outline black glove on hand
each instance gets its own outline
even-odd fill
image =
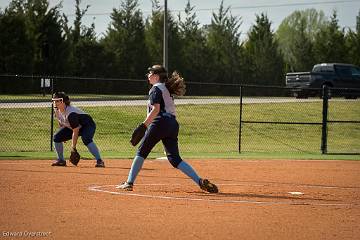
[[[145,124],[143,123],[141,123],[133,132],[131,138],[131,140],[130,141],[133,146],[136,146],[141,140],[145,134],[147,128]]]
[[[70,160],[69,160],[73,165],[77,166],[77,165],[80,160],[80,155],[74,147],[71,151],[70,158]]]

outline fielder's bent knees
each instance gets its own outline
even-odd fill
[[[64,141],[59,137],[59,135],[58,134],[55,134],[53,138],[53,140],[55,143],[59,143]]]

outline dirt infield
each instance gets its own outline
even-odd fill
[[[133,192],[124,192],[116,189],[115,185],[126,179],[132,160],[107,160],[105,169],[94,169],[94,161],[82,160],[77,167],[50,167],[51,161],[38,161],[0,160],[1,191],[0,212],[0,239],[18,239],[22,238],[41,239],[215,239],[339,239],[357,239],[360,235],[360,161],[344,161],[230,160],[188,160],[201,176],[206,177],[218,184],[221,193],[215,194],[204,193],[190,180],[179,171],[173,169],[166,160],[146,160],[138,178]]]

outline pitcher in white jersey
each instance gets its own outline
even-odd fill
[[[129,191],[132,191],[135,180],[142,167],[143,163],[155,145],[161,140],[164,146],[168,161],[170,162],[173,167],[178,169],[189,177],[203,190],[212,193],[217,193],[218,189],[216,185],[210,182],[209,180],[200,178],[193,168],[180,157],[178,146],[178,139],[179,125],[176,119],[176,113],[173,95],[183,95],[185,92],[185,85],[183,79],[177,72],[173,73],[171,78],[169,79],[165,68],[160,65],[155,65],[147,69],[149,72],[147,76],[149,82],[152,86],[149,92],[149,99],[147,109],[147,115],[145,119],[142,123],[147,129],[138,149],[134,159],[126,182],[120,184],[117,188]]]
[[[57,92],[53,94],[52,102],[53,100],[54,111],[60,127],[54,136],[54,142],[55,150],[57,154],[57,160],[51,166],[66,166],[66,162],[64,158],[63,149],[63,142],[71,139],[71,147],[72,151],[75,151],[77,145],[78,137],[81,136],[83,142],[87,147],[91,154],[95,157],[96,161],[95,167],[105,167],[104,161],[101,158],[100,153],[97,146],[93,140],[96,128],[96,125],[91,116],[86,113],[82,110],[78,108],[71,105],[69,97],[63,92]]]

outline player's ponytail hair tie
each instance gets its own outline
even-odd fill
[[[56,92],[53,94],[52,101],[61,100],[65,103],[65,105],[69,106],[70,105],[70,101],[69,96],[68,96],[63,92]]]

